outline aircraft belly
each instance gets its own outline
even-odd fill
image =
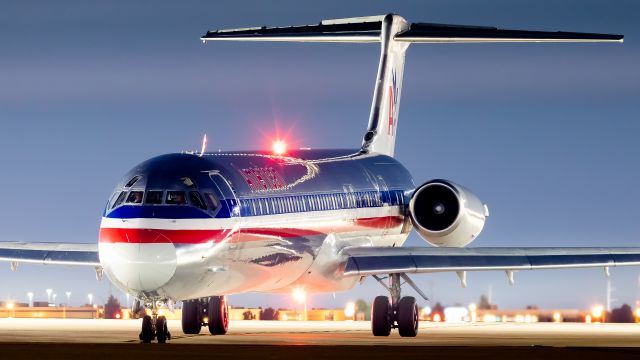
[[[347,211],[328,211],[311,216],[307,214],[248,217],[238,219],[233,232],[222,241],[199,244],[176,244],[177,268],[171,281],[162,288],[162,293],[176,300],[188,299],[208,296],[249,292],[271,292],[284,291],[299,284],[308,286],[310,291],[335,291],[352,287],[358,279],[339,277],[339,268],[345,261],[338,256],[341,249],[350,246],[400,246],[406,237],[407,233],[402,233],[404,217],[400,216],[396,206],[376,209],[358,209]]]

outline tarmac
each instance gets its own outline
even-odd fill
[[[390,337],[373,337],[370,333],[370,322],[231,321],[227,336],[210,336],[206,327],[199,335],[184,335],[181,330],[180,321],[168,321],[172,337],[168,344],[139,344],[140,320],[16,319],[0,319],[0,353],[9,356],[13,354],[19,357],[29,354],[35,357],[99,359],[119,357],[154,358],[184,357],[185,353],[228,358],[291,358],[295,355],[305,359],[317,358],[365,356],[369,359],[386,358],[400,352],[409,356],[434,357],[446,356],[452,358],[471,356],[475,359],[518,356],[519,360],[526,359],[579,357],[583,359],[620,358],[640,358],[640,324],[517,323],[422,323],[417,338],[402,338],[394,331]]]

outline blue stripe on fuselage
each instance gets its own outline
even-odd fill
[[[192,206],[182,205],[123,205],[106,214],[106,217],[111,218],[131,219],[132,218],[151,218],[174,219],[186,219],[193,218],[197,219],[208,218],[212,218],[212,216],[201,210]]]

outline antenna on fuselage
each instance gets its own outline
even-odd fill
[[[199,156],[203,156],[204,152],[205,153],[207,142],[207,137],[206,132],[203,137],[201,151],[199,155]]]

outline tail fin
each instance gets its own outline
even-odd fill
[[[393,156],[394,152],[399,106],[403,75],[405,54],[410,43],[491,43],[514,42],[623,42],[623,35],[616,35],[564,32],[505,30],[489,27],[415,23],[410,24],[400,16],[392,14],[380,16],[325,20],[316,25],[268,28],[264,27],[210,31],[200,39],[204,42],[216,40],[241,41],[333,42],[368,43],[381,42],[381,53],[368,127],[363,139],[362,152],[374,152]]]

